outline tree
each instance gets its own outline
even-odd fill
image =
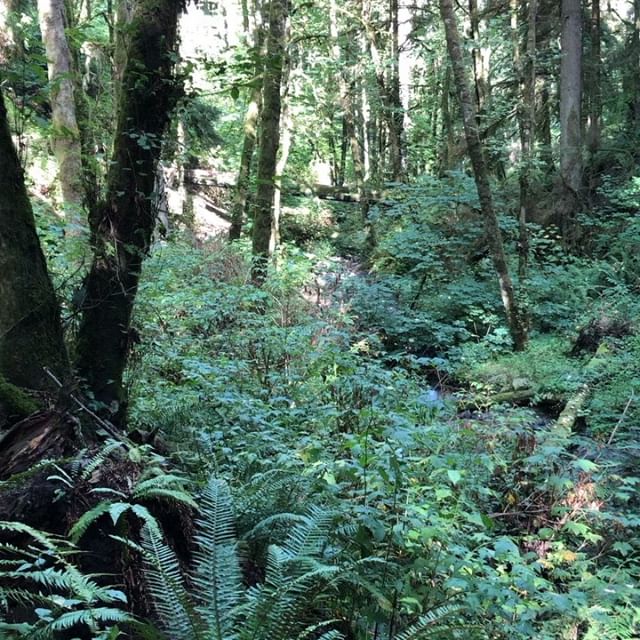
[[[482,214],[484,218],[487,239],[500,286],[501,295],[509,327],[515,350],[523,350],[527,342],[527,325],[525,315],[518,304],[506,259],[500,229],[494,207],[487,167],[480,138],[474,101],[471,92],[462,51],[461,40],[458,30],[452,0],[440,0],[440,10],[445,29],[448,50],[461,109],[468,151],[473,169]]]
[[[43,368],[48,367],[58,378],[65,379],[69,372],[69,365],[63,338],[59,307],[36,232],[34,217],[24,182],[23,173],[10,133],[4,101],[0,88],[0,271],[2,275],[0,281],[0,376],[13,384],[32,389],[46,389],[51,387],[51,381]]]
[[[73,66],[71,53],[65,33],[65,9],[63,0],[38,0],[38,10],[41,33],[46,52],[50,90],[50,99],[52,111],[52,146],[58,165],[58,175],[66,210],[73,222],[79,223],[83,201],[81,145],[74,94]]]
[[[229,240],[236,240],[240,238],[247,208],[251,170],[257,140],[258,126],[262,105],[262,89],[264,66],[263,52],[264,30],[262,22],[259,18],[261,11],[256,10],[253,48],[256,58],[254,79],[253,79],[249,101],[245,115],[243,131],[244,135],[239,168],[232,208],[232,220],[229,235]],[[246,13],[246,6],[243,5],[243,17]],[[245,19],[248,27],[248,14]]]
[[[134,338],[131,328],[131,317],[144,257],[149,250],[156,217],[154,195],[155,176],[163,137],[171,110],[178,96],[172,73],[176,53],[177,21],[182,3],[178,0],[139,0],[127,28],[126,60],[119,97],[118,121],[112,158],[107,178],[107,191],[105,199],[90,218],[91,240],[93,252],[92,266],[84,284],[84,299],[77,346],[77,368],[98,401],[108,406],[118,420],[123,418],[126,407],[126,393],[123,383],[123,373]]]
[[[257,177],[258,184],[254,211],[253,244],[254,265],[252,275],[255,282],[259,284],[263,282],[266,276],[268,262],[272,249],[272,239],[277,233],[273,211],[277,158],[280,139],[281,93],[285,52],[285,43],[286,23],[288,15],[288,0],[270,0],[266,57],[263,84],[263,105],[260,121],[260,138]]]
[[[583,166],[582,161],[582,130],[581,113],[582,91],[582,9],[580,0],[562,0],[561,60],[560,67],[560,188],[562,198],[560,204],[561,227],[566,241],[573,232],[573,220],[581,190]]]
[[[518,10],[517,0],[512,0],[512,28],[514,32],[514,57],[520,88],[517,110],[521,149],[521,165],[519,173],[519,275],[522,279],[526,275],[528,259],[528,243],[527,222],[532,220],[535,207],[532,184],[534,152],[534,137],[536,117],[535,83],[536,75],[536,26],[538,7],[538,0],[529,0],[527,13],[526,30],[527,37],[523,56],[520,49]]]

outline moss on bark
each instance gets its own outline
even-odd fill
[[[0,375],[0,411],[10,419],[16,418],[19,419],[23,418],[38,410],[38,404],[26,393],[18,387],[8,382]]]

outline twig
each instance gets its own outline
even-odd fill
[[[611,445],[612,442],[618,430],[622,424],[626,416],[628,410],[631,404],[634,399],[634,394],[633,389],[629,398],[620,417],[609,438],[607,442],[607,446]]]

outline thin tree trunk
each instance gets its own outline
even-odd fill
[[[77,345],[79,374],[85,379],[96,399],[106,405],[118,420],[123,419],[126,406],[126,393],[123,383],[123,374],[129,353],[135,340],[135,334],[131,329],[131,316],[143,260],[149,249],[155,223],[154,186],[162,139],[177,92],[172,76],[172,61],[176,47],[177,20],[181,5],[180,0],[139,0],[127,30],[128,47],[121,91],[113,155],[107,179],[106,199],[90,222],[94,255],[90,272],[85,282],[85,297]]]
[[[288,0],[269,0],[269,28],[267,38],[267,53],[264,73],[263,94],[263,106],[260,121],[260,138],[257,177],[258,184],[256,196],[253,231],[253,245],[254,265],[252,271],[252,278],[256,284],[261,285],[266,278],[272,236],[274,224],[273,207],[277,158],[280,134],[281,102],[281,91],[285,49],[285,37],[288,12]]]
[[[390,177],[394,180],[400,180],[404,178],[404,133],[403,129],[404,113],[400,92],[400,84],[398,40],[398,7],[397,0],[391,0],[390,9],[391,16],[392,68],[389,80],[385,79],[385,66],[379,49],[375,30],[371,22],[371,7],[363,2],[362,9],[362,19],[366,41],[373,63],[382,109],[382,116],[387,129]],[[372,174],[376,176],[377,172],[372,170]]]
[[[352,159],[356,186],[359,196],[362,218],[366,220],[368,213],[369,203],[365,163],[365,150],[361,142],[366,134],[363,132],[359,135],[360,126],[358,121],[357,110],[354,98],[356,91],[356,80],[348,77],[348,66],[344,62],[338,39],[339,35],[337,20],[337,5],[336,0],[330,0],[330,36],[333,56],[340,66],[339,80],[340,102],[343,115],[343,142],[348,141]]]
[[[501,233],[494,207],[486,162],[484,156],[479,134],[474,100],[472,96],[462,52],[461,41],[457,26],[452,0],[440,0],[440,10],[445,29],[447,44],[463,118],[467,146],[473,169],[478,195],[494,266],[499,280],[501,295],[509,327],[515,350],[524,350],[527,340],[527,329],[525,317],[517,301],[505,256]]]
[[[600,147],[602,118],[602,107],[601,74],[602,68],[601,59],[601,27],[600,0],[591,0],[590,34],[591,48],[589,71],[586,77],[587,84],[585,88],[589,102],[589,113],[587,119],[586,145],[592,158],[598,151]]]
[[[454,131],[454,120],[452,112],[452,107],[450,103],[451,81],[451,75],[450,66],[446,64],[442,86],[441,103],[441,123],[440,148],[438,156],[438,174],[442,176],[451,169],[454,148],[455,144]]]
[[[292,144],[293,128],[293,122],[289,105],[287,104],[284,108],[282,114],[282,118],[281,136],[279,148],[279,155],[276,167],[274,199],[273,210],[274,223],[272,226],[272,231],[270,247],[272,253],[280,243],[280,229],[281,207],[282,185],[282,177],[287,164]]]
[[[65,29],[64,4],[63,0],[38,0],[38,10],[40,27],[47,57],[48,73],[50,88],[52,115],[52,144],[58,167],[58,172],[66,214],[70,222],[77,224],[82,222],[83,194],[82,177],[83,173],[81,143],[77,120],[74,93],[73,68],[71,52],[66,38]]]
[[[520,92],[517,109],[521,147],[521,164],[519,174],[520,200],[519,207],[519,263],[518,272],[521,280],[525,278],[527,271],[529,245],[528,240],[527,221],[532,220],[534,211],[534,202],[532,190],[532,167],[534,156],[533,136],[535,129],[535,88],[536,68],[535,64],[536,48],[536,22],[538,7],[537,0],[529,0],[527,22],[527,35],[524,56],[520,54],[518,7],[517,0],[512,0],[512,28],[514,36],[514,61],[519,78]]]
[[[23,173],[10,133],[4,101],[0,92],[0,274],[0,360],[0,376],[13,384],[32,389],[47,389],[53,387],[44,370],[46,366],[62,380],[69,375],[69,365],[63,339],[59,307],[36,232],[34,217],[25,186]]]
[[[549,79],[552,75],[552,66],[549,61],[555,56],[555,51],[551,53],[551,46],[553,25],[558,23],[559,19],[558,5],[555,1],[547,0],[539,0],[539,9],[536,33],[537,39],[537,49],[540,54],[541,63],[536,66],[536,80],[538,100],[536,106],[536,118],[535,139],[539,144],[539,158],[548,176],[552,176],[555,172],[552,148],[551,123],[552,98]]]
[[[630,52],[630,63],[627,75],[629,115],[628,117],[630,134],[634,140],[638,138],[638,133],[640,129],[640,73],[637,72],[640,67],[640,0],[633,0],[633,21]]]
[[[580,0],[562,0],[562,18],[560,84],[560,169],[562,200],[560,204],[561,227],[566,241],[574,234],[574,219],[582,184],[583,167],[582,162],[582,131],[581,112],[582,90],[582,12]]]

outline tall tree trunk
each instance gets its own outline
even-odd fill
[[[560,214],[563,233],[566,241],[570,241],[574,233],[574,219],[582,184],[583,167],[582,160],[582,131],[581,112],[582,90],[582,12],[580,0],[562,0],[562,22],[561,45],[560,86],[560,169],[562,198]]]
[[[59,308],[36,232],[34,217],[24,182],[23,173],[10,133],[3,97],[0,92],[0,274],[0,367],[0,376],[14,384],[33,389],[46,389],[51,387],[51,382],[43,368],[48,367],[61,379],[65,379],[70,371],[63,339]]]
[[[404,159],[405,155],[403,126],[404,120],[404,114],[400,91],[400,85],[398,33],[398,5],[397,0],[391,0],[390,4],[391,42],[391,55],[392,59],[391,72],[387,80],[384,61],[380,52],[376,30],[371,21],[371,7],[369,2],[362,2],[362,21],[366,38],[366,43],[370,53],[374,68],[381,105],[382,117],[386,126],[388,137],[389,170],[390,176],[393,180],[400,180],[404,178]],[[372,174],[376,176],[377,172],[372,170]]]
[[[600,0],[591,0],[590,33],[590,61],[588,71],[585,77],[587,84],[585,88],[589,103],[589,112],[587,118],[586,145],[592,158],[596,154],[600,147],[602,119],[601,65],[601,23]],[[640,73],[640,68],[635,70]]]
[[[66,214],[71,222],[78,223],[82,222],[83,190],[82,177],[83,173],[81,143],[76,114],[76,107],[74,95],[73,67],[71,53],[65,32],[64,0],[38,0],[38,10],[40,27],[47,57],[52,113],[52,144],[58,167],[58,176],[60,181]]]
[[[229,232],[229,241],[238,240],[241,236],[242,228],[246,216],[252,163],[258,136],[258,125],[262,104],[262,88],[264,68],[263,51],[264,34],[262,23],[258,24],[257,15],[254,42],[256,53],[255,77],[244,121],[244,135],[240,161],[240,166],[233,198],[231,226]]]
[[[640,73],[637,72],[640,67],[640,0],[633,0],[632,26],[629,68],[626,75],[627,76],[626,89],[628,96],[628,121],[629,125],[628,129],[632,139],[637,140],[640,129]]]
[[[533,138],[535,129],[535,119],[536,113],[535,90],[536,68],[535,62],[536,52],[536,23],[538,8],[538,0],[529,0],[528,6],[526,43],[523,56],[520,51],[520,32],[517,0],[512,0],[512,28],[514,35],[514,60],[519,79],[520,91],[517,110],[521,147],[521,164],[519,174],[520,199],[519,206],[519,263],[518,272],[521,279],[526,276],[528,259],[528,244],[527,221],[532,220],[535,206],[532,189],[534,150]]]
[[[114,149],[107,180],[107,192],[105,201],[90,220],[94,256],[90,272],[85,282],[85,297],[77,345],[79,374],[86,380],[96,399],[108,406],[117,419],[123,418],[126,405],[126,395],[123,383],[123,373],[134,338],[130,323],[143,260],[149,249],[155,222],[154,185],[162,138],[178,92],[171,73],[176,47],[177,20],[181,4],[180,0],[139,0],[128,28],[128,48],[121,90]]]
[[[282,113],[282,121],[280,141],[278,159],[276,167],[273,211],[274,223],[272,226],[272,231],[270,247],[272,253],[280,243],[280,229],[282,186],[282,179],[288,160],[291,148],[293,136],[293,123],[290,106],[286,104]]]
[[[263,85],[263,105],[260,121],[260,138],[257,177],[258,184],[256,196],[253,231],[253,245],[254,265],[252,271],[252,278],[256,284],[262,284],[266,278],[274,223],[273,206],[277,158],[280,134],[281,102],[281,91],[285,50],[286,21],[288,16],[288,0],[270,0],[266,58]]]
[[[557,2],[550,0],[539,0],[539,7],[536,34],[537,38],[537,48],[541,63],[536,65],[536,76],[537,94],[535,139],[539,144],[539,158],[547,174],[551,177],[555,172],[552,145],[551,124],[552,98],[549,79],[552,75],[552,65],[551,61],[555,56],[555,51],[551,51],[551,45],[554,25],[558,23],[559,12]]]
[[[490,51],[487,47],[483,47],[481,40],[481,22],[478,4],[478,0],[469,0],[469,17],[470,37],[475,44],[472,50],[475,95],[477,112],[483,114],[485,110],[490,94],[490,83],[489,79],[490,69]]]
[[[476,115],[475,103],[471,91],[462,51],[461,41],[457,26],[452,0],[440,0],[440,10],[445,29],[448,50],[462,113],[467,146],[473,169],[480,204],[485,223],[486,234],[500,286],[501,295],[509,327],[515,350],[524,350],[527,340],[527,325],[525,315],[519,305],[514,290],[505,256],[501,233],[494,207],[486,162],[481,144]]]
[[[358,112],[355,98],[357,80],[349,77],[348,66],[344,61],[339,42],[339,32],[337,20],[337,0],[330,0],[330,34],[333,58],[340,66],[338,78],[339,82],[340,102],[343,118],[343,141],[348,141],[352,159],[355,181],[359,196],[362,217],[365,221],[368,215],[369,203],[367,180],[365,165],[365,150],[362,142],[366,135],[359,125]]]
[[[441,103],[440,107],[441,111],[441,122],[440,147],[438,155],[438,174],[442,176],[451,169],[452,165],[453,151],[455,145],[454,130],[454,120],[450,103],[451,83],[451,73],[450,66],[446,64],[442,84]]]

